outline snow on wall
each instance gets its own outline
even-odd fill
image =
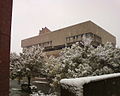
[[[104,80],[110,78],[119,77],[120,75],[120,73],[113,73],[115,74],[110,74],[98,76],[85,77],[79,78],[66,79],[62,79],[60,82],[62,87],[66,89],[67,89],[72,92],[77,96],[83,96],[83,85],[89,83],[93,81],[97,81]]]

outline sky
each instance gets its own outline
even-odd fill
[[[52,31],[76,24],[90,20],[92,21],[107,31],[115,36],[116,36],[117,44],[117,46],[120,46],[120,31],[119,33],[120,27],[120,0],[13,0],[13,7],[12,20],[11,39],[11,52],[15,52],[17,53],[21,52],[21,40],[34,36],[38,35],[40,30],[45,27],[49,28]]]

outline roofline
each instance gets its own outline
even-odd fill
[[[89,22],[93,22],[90,20],[76,24],[66,27],[52,31],[49,33],[42,34],[35,36],[29,37],[25,39],[24,39],[21,41],[28,39],[35,38],[33,37],[38,37],[42,35],[48,34],[58,31],[71,27],[75,26]]]
[[[22,40],[22,41],[33,38],[38,37],[42,35],[50,34],[54,32],[55,32],[68,28],[82,24],[90,22],[91,23],[99,27],[105,31],[109,34],[113,36],[115,38],[117,38],[106,30],[104,29],[103,28],[92,21],[91,20],[87,20],[89,21],[86,21],[76,24],[66,27],[52,31],[49,33],[42,34],[35,36],[30,37]]]

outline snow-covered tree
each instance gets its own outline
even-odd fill
[[[107,43],[103,46],[99,46],[92,51],[91,50],[90,63],[91,68],[92,66],[92,71],[93,71],[92,75],[99,75],[111,73],[120,72],[120,48],[115,48],[111,43]]]
[[[10,72],[16,71],[17,68],[19,68],[19,64],[20,65],[18,60],[19,60],[20,57],[15,53],[11,53],[10,56]],[[12,73],[11,72],[11,74],[12,74]]]
[[[91,75],[92,71],[91,65],[90,67],[89,65],[89,61],[88,59],[90,52],[91,49],[92,51],[93,47],[88,48],[86,52],[86,48],[83,48],[79,46],[79,43],[75,43],[77,44],[72,44],[74,45],[70,48],[69,46],[67,49],[67,47],[63,49],[64,50],[60,53],[60,57],[54,58],[53,56],[52,58],[50,57],[48,61],[49,61],[51,62],[46,62],[49,64],[45,64],[49,66],[49,68],[47,67],[49,71],[48,70],[49,74],[54,78],[52,78],[53,82],[53,84],[52,82],[53,86],[57,86],[58,85],[60,80],[64,78],[74,78],[78,77]]]
[[[90,43],[94,40],[93,39],[90,35],[86,36],[85,33],[82,37],[82,41],[81,44],[82,42],[84,46],[88,46],[92,44]]]
[[[37,46],[33,46],[29,48],[23,48],[22,54],[21,52],[19,56],[15,54],[16,53],[11,54],[11,60],[10,64],[11,68],[10,66],[11,72],[11,76],[17,77],[18,78],[23,77],[27,77],[28,79],[28,83],[30,86],[31,77],[42,75],[44,72],[44,68],[43,68],[45,60],[44,61],[45,54],[43,52],[43,48],[41,48],[38,44]]]
[[[62,50],[59,57],[54,57],[52,56],[48,57],[43,53],[43,49],[39,46],[35,46],[28,48],[24,48],[22,53],[20,55],[12,54],[11,57],[11,66],[10,66],[12,75],[15,71],[17,75],[13,74],[16,76],[24,76],[28,78],[28,81],[30,85],[30,81],[31,77],[42,75],[44,75],[48,80],[51,86],[55,87],[54,88],[58,87],[59,83],[60,80],[64,78],[77,78],[85,76],[98,75],[107,74],[111,73],[120,72],[120,48],[118,48],[114,47],[111,43],[107,43],[103,46],[104,45],[100,45],[96,48],[91,45],[90,45],[92,41],[90,38],[88,39],[83,38],[82,44],[78,43],[74,44],[70,47],[67,47]]]
[[[53,56],[52,58],[50,57],[46,65],[49,66],[47,70],[46,70],[52,78],[53,82],[53,86],[55,86],[59,85],[59,81],[64,78],[76,78],[86,76],[95,75],[110,74],[108,73],[120,72],[120,50],[119,48],[115,48],[111,43],[107,43],[103,46],[101,46],[101,45],[96,48],[92,47],[93,46],[87,43],[84,47],[79,46],[79,43],[78,43],[71,45],[71,48],[69,47],[64,48],[62,52],[60,53],[60,57],[54,58]],[[50,71],[47,71],[48,70]]]
[[[21,62],[24,66],[24,67],[21,71],[23,72],[24,76],[28,78],[28,83],[30,86],[30,84],[31,77],[39,76],[43,74],[44,72],[44,68],[43,68],[45,60],[44,62],[44,58],[45,54],[43,54],[43,48],[42,48],[38,45],[34,46],[33,46],[29,48],[23,48],[23,52],[21,54],[20,52]]]
[[[55,82],[56,75],[60,75],[61,74],[61,72],[59,68],[61,67],[61,62],[59,62],[59,58],[55,58],[54,56],[51,56],[46,58],[46,62],[44,68],[45,69],[46,76],[51,86],[54,87],[55,85],[57,86],[58,83],[58,80]],[[54,83],[54,86],[53,86],[53,83]],[[61,79],[61,78],[60,78]],[[54,81],[54,82],[53,81]]]
[[[21,62],[21,60],[19,55],[15,53],[11,53],[10,56],[10,78],[13,79],[18,78],[18,82],[20,85],[20,80],[22,79],[23,75],[21,71],[22,68],[24,68],[24,66]]]

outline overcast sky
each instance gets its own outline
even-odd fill
[[[27,38],[34,36],[39,34],[39,30],[46,26],[47,27],[52,31],[62,28],[79,23],[90,20],[92,21],[103,28],[107,31],[116,36],[117,42],[117,46],[120,46],[120,22],[120,0],[13,0],[13,11],[12,24],[11,49],[12,52],[17,52],[17,53],[21,52],[21,40]]]

